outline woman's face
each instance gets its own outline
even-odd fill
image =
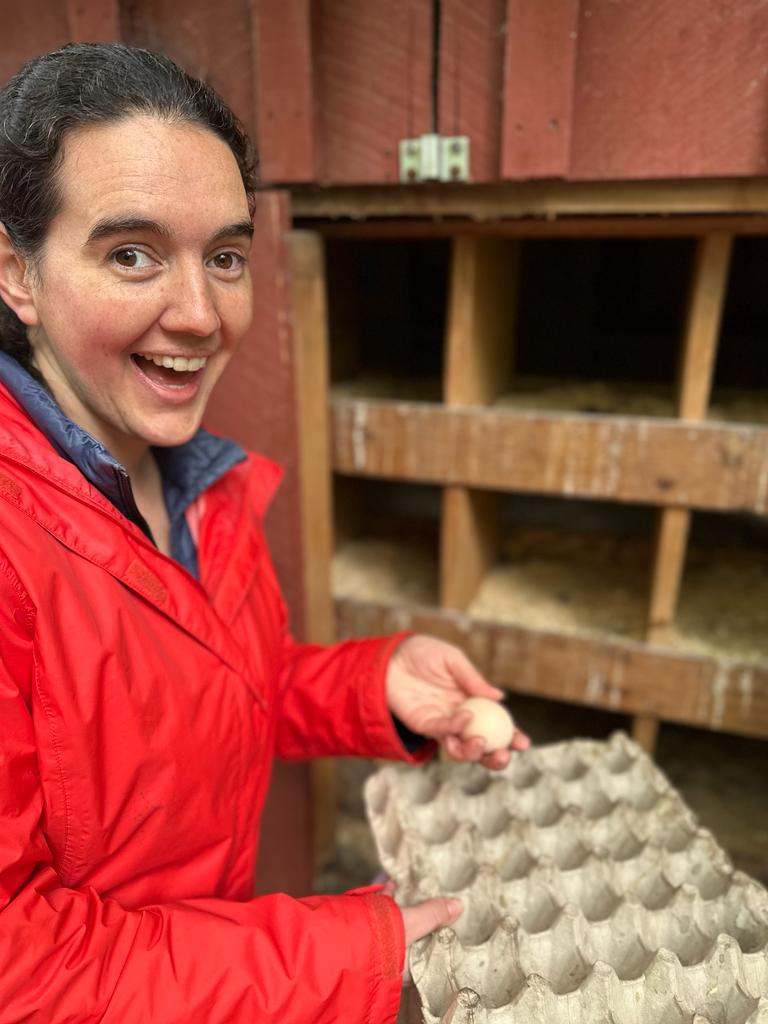
[[[239,170],[229,147],[210,131],[187,124],[170,124],[145,115],[117,123],[75,132],[66,139],[58,179],[62,196],[60,210],[49,226],[38,269],[30,278],[35,314],[28,330],[36,364],[66,414],[102,441],[117,456],[153,445],[176,445],[189,439],[199,426],[210,392],[250,323],[252,312],[251,284],[247,260],[251,238],[249,209]]]

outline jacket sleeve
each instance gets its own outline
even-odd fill
[[[0,559],[0,1024],[81,1024],[99,1022],[126,1024],[247,1024],[315,1024],[346,1021],[393,1022],[398,1008],[404,949],[402,915],[391,900],[370,891],[297,900],[279,894],[241,903],[212,899],[196,899],[129,910],[92,890],[66,887],[57,876],[44,831],[44,804],[39,775],[32,708],[35,702],[34,615],[14,575]]]
[[[386,701],[386,673],[389,662],[397,646],[410,633],[402,632],[387,636],[345,641],[328,647],[295,643],[287,633],[284,640],[284,657],[281,675],[281,705],[277,729],[277,755],[286,759],[344,755],[395,759],[418,763],[434,754],[435,744],[427,740],[413,752],[406,748],[398,732]]]

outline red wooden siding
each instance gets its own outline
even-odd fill
[[[477,182],[497,180],[499,172],[504,44],[505,0],[443,0],[441,7],[438,111],[438,131],[443,135],[467,135],[470,139],[470,179]]]
[[[577,42],[577,27],[579,0],[508,0],[507,11],[501,177],[508,178],[564,177],[569,173],[574,71]]]
[[[250,132],[255,132],[256,116],[253,77],[253,60],[252,19],[248,0],[219,0],[215,3],[197,1],[180,4],[175,0],[131,0],[130,4],[122,4],[121,30],[123,42],[164,52],[193,74],[203,78],[215,87],[244,123]]]
[[[768,5],[760,0],[740,0],[728,3],[713,0],[582,0],[579,17],[578,50],[570,174],[574,178],[680,177],[765,174],[768,169]]]
[[[263,180],[270,182],[307,182],[315,179],[315,116],[313,90],[313,61],[310,12],[311,0],[282,0],[280,4],[252,1],[255,85],[257,102],[256,139],[260,154],[260,169]]]
[[[315,65],[316,110],[320,151],[318,177],[322,183],[358,183],[397,182],[399,140],[431,131],[431,1],[427,0],[315,0],[312,6]]]

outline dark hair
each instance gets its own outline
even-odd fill
[[[227,143],[239,166],[251,213],[254,208],[257,177],[255,152],[240,122],[210,86],[188,74],[166,56],[121,44],[71,44],[27,62],[0,91],[0,217],[17,252],[32,263],[39,254],[49,225],[62,200],[56,184],[64,137],[70,130],[122,120],[136,114],[149,114],[174,122],[188,122],[209,129]],[[38,379],[42,379],[32,364],[32,354],[25,328],[13,311],[0,300],[0,350],[10,354]]]

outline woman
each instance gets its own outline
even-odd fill
[[[499,697],[455,648],[426,637],[393,636],[322,648],[292,643],[261,532],[261,517],[279,478],[274,465],[200,429],[207,398],[250,323],[251,291],[248,264],[256,176],[247,138],[214,92],[163,57],[126,46],[72,45],[28,63],[0,93],[0,598],[0,1020],[160,1022],[389,1021],[396,1015],[405,945],[459,915],[455,901],[435,900],[402,911],[377,889],[328,898],[251,897],[257,830],[272,758],[348,754],[422,760],[437,739],[456,760],[479,760],[481,741],[458,739],[467,714],[455,710],[468,693]],[[484,757],[487,767],[504,767],[508,750]]]

